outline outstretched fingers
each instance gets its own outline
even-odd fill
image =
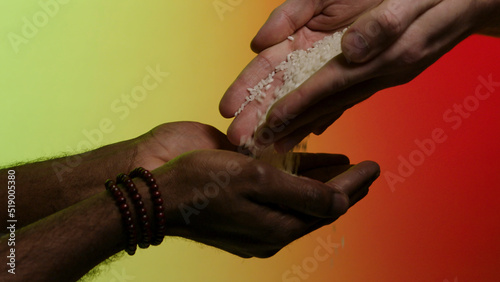
[[[264,166],[260,167],[260,178],[270,181],[267,185],[262,185],[253,196],[258,201],[267,204],[275,205],[307,215],[322,218],[334,218],[338,217],[346,212],[350,205],[349,195],[355,195],[358,190],[366,189],[378,176],[380,172],[379,166],[373,162],[363,162],[340,174],[325,184],[319,181],[303,177],[297,177],[281,172],[271,175],[266,174]]]

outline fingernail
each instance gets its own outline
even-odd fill
[[[344,50],[344,54],[349,61],[359,62],[366,58],[368,54],[369,50],[369,46],[366,40],[360,33],[354,31],[346,34],[343,38],[343,45],[345,46]]]
[[[348,210],[349,206],[349,199],[346,194],[340,193],[335,193],[333,197],[333,209],[335,212],[333,213],[339,213],[343,214],[344,213]]]

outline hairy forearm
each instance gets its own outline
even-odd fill
[[[0,280],[19,281],[32,281],[35,277],[37,281],[75,281],[95,266],[108,257],[121,250],[125,240],[122,230],[120,214],[111,197],[104,192],[23,228],[16,234],[14,246],[7,246],[7,237],[0,239],[0,252],[4,258],[12,252],[11,248],[15,249],[15,274],[7,272],[11,267],[4,263],[1,267]]]
[[[99,192],[105,180],[121,172],[127,172],[133,167],[136,151],[134,141],[130,140],[106,146],[86,153],[50,160],[17,166],[0,170],[0,178],[3,182],[7,183],[9,169],[15,171],[15,218],[20,226],[25,226],[36,221],[90,197]],[[5,200],[0,201],[0,220],[7,222],[7,189],[0,189],[0,198]]]
[[[103,184],[91,188],[99,193],[89,198],[27,226],[15,233],[15,246],[9,246],[8,241],[11,236],[10,234],[0,239],[0,255],[5,258],[11,253],[11,248],[15,248],[15,274],[9,273],[8,269],[12,267],[4,263],[0,267],[0,281],[31,281],[35,278],[39,281],[76,281],[100,263],[118,252],[123,251],[127,241],[123,226],[121,214],[112,196],[105,189]],[[148,186],[139,179],[133,179],[142,198],[149,217],[153,218],[153,206]],[[139,222],[130,198],[126,196],[134,222]],[[162,184],[161,194],[168,194],[166,186]],[[138,240],[142,240],[141,232],[137,232]],[[123,195],[128,195],[122,188]],[[157,226],[152,226],[153,230]]]

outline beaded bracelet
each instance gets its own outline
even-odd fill
[[[151,228],[148,215],[141,196],[138,191],[134,183],[131,178],[127,175],[122,173],[117,176],[117,184],[123,184],[127,191],[130,198],[132,199],[140,225],[142,237],[138,244],[140,248],[149,248],[150,242],[152,235]]]
[[[115,200],[117,206],[118,206],[122,216],[123,224],[127,234],[127,244],[125,250],[129,255],[134,255],[137,248],[137,243],[136,230],[129,207],[123,194],[120,190],[112,180],[109,179],[105,182],[106,190],[109,191]]]
[[[150,193],[152,201],[153,201],[155,218],[155,224],[156,228],[155,233],[151,242],[152,245],[160,245],[164,238],[166,233],[166,220],[164,212],[163,201],[160,191],[155,179],[151,173],[147,170],[139,166],[130,173],[130,178],[139,177],[147,184],[150,189]]]

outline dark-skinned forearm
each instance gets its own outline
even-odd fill
[[[106,146],[86,153],[50,160],[17,166],[6,169],[0,170],[0,179],[7,184],[8,170],[15,170],[15,213],[19,226],[25,226],[38,220],[90,197],[102,190],[105,180],[113,177],[122,172],[128,172],[133,168],[136,151],[134,140],[130,140]],[[0,196],[0,220],[6,223],[7,215],[7,189],[0,189]]]
[[[0,280],[19,281],[30,281],[35,277],[40,281],[74,281],[78,279],[106,258],[121,250],[125,239],[122,230],[120,213],[114,203],[113,198],[105,193],[101,193],[88,199],[25,227],[16,233],[15,250],[16,261],[15,266],[15,274],[7,273],[7,264],[2,264],[1,269]],[[12,247],[7,246],[6,236],[0,242],[0,252],[5,258]]]
[[[19,281],[29,281],[36,277],[38,281],[76,281],[97,265],[111,256],[123,250],[127,239],[123,229],[121,214],[112,196],[105,190],[102,184],[93,188],[101,192],[87,199],[25,227],[16,233],[15,247],[16,264],[15,275],[8,273],[8,264],[0,265],[0,280]],[[137,187],[151,218],[153,209],[147,186],[138,179],[134,179]],[[0,254],[5,258],[9,253],[11,248],[7,243],[8,237],[4,236],[0,241]],[[137,221],[136,215],[132,206],[131,208],[135,223]],[[131,201],[127,196],[127,202],[131,205]],[[126,196],[126,191],[122,191]]]

